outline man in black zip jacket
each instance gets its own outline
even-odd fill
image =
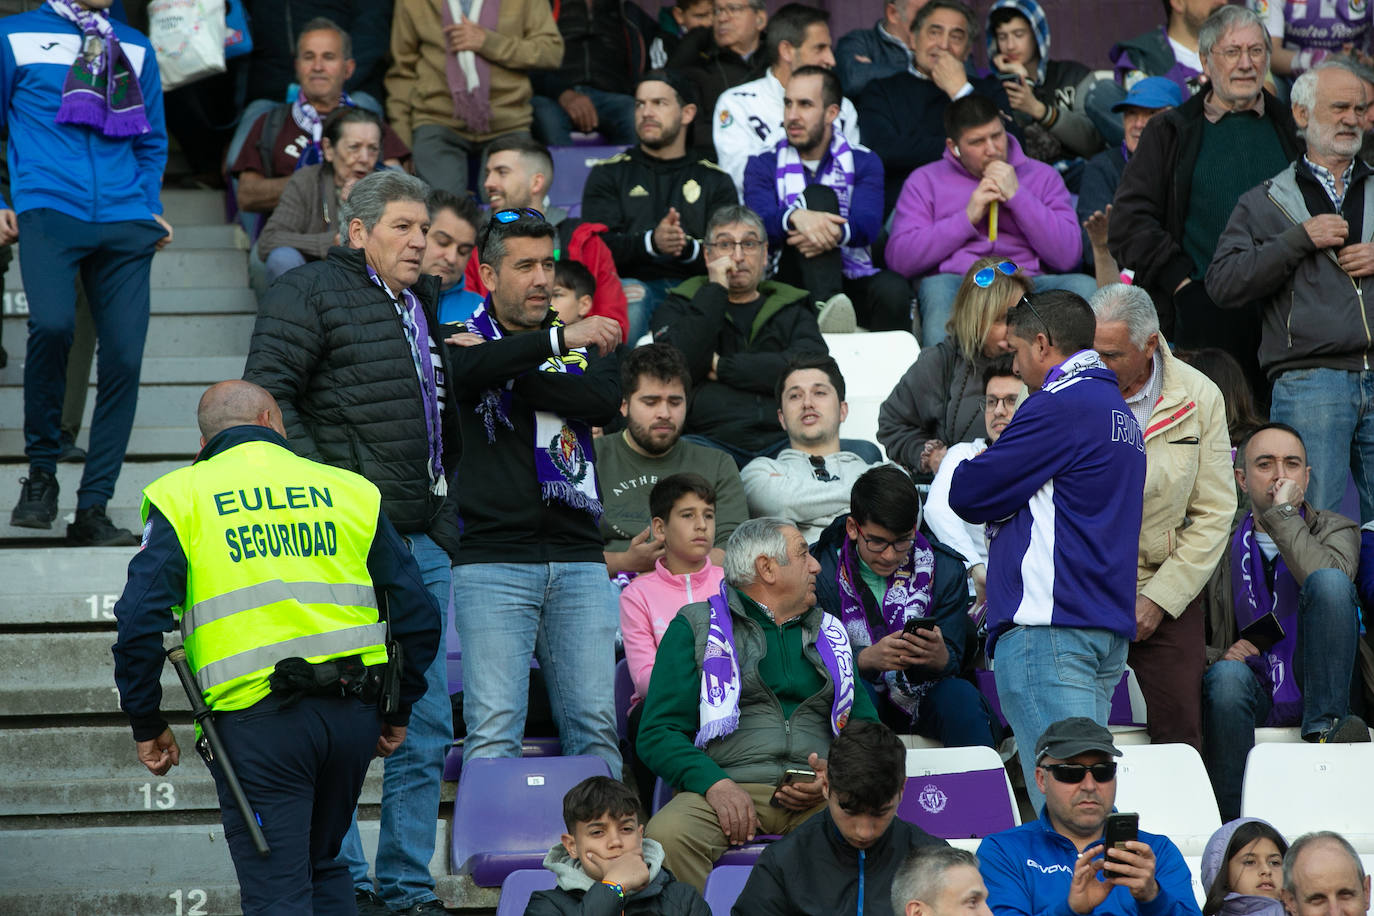
[[[593,166],[587,178],[582,197],[582,219],[608,226],[601,237],[611,252],[625,288],[630,326],[628,341],[635,342],[646,332],[651,316],[666,296],[669,286],[700,272],[704,265],[702,244],[709,215],[721,207],[737,203],[737,190],[727,174],[712,162],[687,152],[685,131],[698,114],[691,83],[675,72],[657,70],[646,73],[635,89],[635,131],[639,145]]]
[[[243,377],[270,391],[280,406],[290,448],[301,456],[360,473],[380,489],[383,511],[408,545],[440,610],[438,651],[426,671],[427,691],[414,707],[406,743],[387,760],[383,784],[383,828],[379,844],[377,882],[386,904],[375,893],[354,822],[339,854],[348,865],[363,914],[437,906],[429,862],[432,857],[444,756],[452,741],[452,715],[448,698],[445,617],[451,596],[451,566],[459,545],[456,501],[450,493],[459,448],[451,389],[452,373],[437,329],[438,278],[419,274],[429,222],[424,181],[401,172],[384,170],[357,181],[339,218],[350,247],[331,248],[327,258],[288,273],[272,286],[261,304]]]
[[[731,912],[740,916],[815,916],[861,912],[866,916],[892,916],[890,889],[898,870],[913,849],[948,844],[896,816],[905,783],[906,748],[900,739],[882,723],[853,719],[834,740],[825,765],[827,807],[781,839],[767,847],[755,865]]]
[[[765,0],[716,0],[714,26],[693,28],[683,35],[677,47],[667,61],[666,69],[682,71],[694,85],[699,111],[713,116],[718,98],[725,90],[763,76],[768,64],[767,55],[763,51],[763,34],[768,18]],[[704,117],[689,133],[688,144],[714,160],[712,130],[709,117]]]

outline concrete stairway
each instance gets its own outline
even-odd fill
[[[213,780],[193,749],[188,704],[169,666],[162,677],[165,707],[183,752],[181,765],[155,779],[138,762],[113,681],[114,605],[123,589],[132,548],[70,548],[59,545],[73,512],[82,465],[59,465],[60,515],[50,532],[8,527],[9,511],[26,471],[21,424],[26,303],[16,259],[4,281],[4,341],[11,362],[0,374],[0,579],[0,637],[7,652],[0,683],[0,913],[191,916],[238,913],[238,888],[223,836]],[[174,244],[153,258],[152,309],[135,427],[125,467],[108,510],[116,523],[137,531],[140,490],[151,480],[191,459],[199,445],[194,416],[197,399],[209,383],[241,375],[257,307],[246,276],[247,240],[238,228],[223,225],[223,198],[216,193],[167,191],[162,198],[176,234]],[[497,893],[448,874],[449,824],[454,786],[448,785],[431,865],[441,898],[462,907],[494,908]],[[365,783],[359,810],[364,844],[371,854],[378,832],[382,766],[377,764]],[[95,399],[93,379],[88,396],[86,425]]]

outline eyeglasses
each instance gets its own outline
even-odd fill
[[[1044,326],[1047,346],[1053,346],[1053,341],[1049,326],[1047,322],[1030,301],[1024,294],[1016,307],[1023,307],[1028,308],[1037,320]]]
[[[828,469],[822,456],[812,454],[809,458],[814,476],[818,481],[825,482],[833,482],[841,480],[839,476],[832,474]]]
[[[705,243],[704,247],[709,250],[716,251],[724,251],[731,254],[737,249],[748,255],[756,253],[765,243],[752,237],[741,241],[725,240]]]
[[[750,10],[751,6],[747,4],[728,4],[730,5],[715,6],[713,11],[716,17],[733,17],[741,15]]]
[[[1239,46],[1231,46],[1223,48],[1214,48],[1212,52],[1217,55],[1229,65],[1236,65],[1243,55],[1248,56],[1249,60],[1257,65],[1261,64],[1266,58],[1268,50],[1265,46],[1255,45],[1247,48],[1243,48]]]
[[[990,395],[985,398],[984,403],[985,409],[989,411],[995,410],[999,404],[1010,410],[1014,410],[1018,399],[1019,395],[1011,395],[1000,397]]]
[[[1010,277],[1018,272],[1018,266],[1011,261],[1007,260],[977,271],[974,276],[974,284],[980,288],[986,289],[993,283],[996,278],[997,273]]]
[[[908,538],[896,540],[890,540],[869,535],[860,531],[861,536],[869,550],[876,554],[882,554],[891,547],[898,555],[904,555],[909,552],[914,542],[914,538]]]
[[[489,219],[481,228],[478,239],[478,246],[485,251],[488,241],[497,224],[508,225],[528,216],[539,222],[546,222],[544,214],[537,209],[525,207],[523,208],[511,208],[492,212]]]
[[[1049,772],[1056,781],[1067,784],[1077,784],[1082,782],[1090,771],[1095,782],[1110,782],[1115,778],[1117,770],[1117,762],[1103,762],[1089,765],[1064,763],[1056,764],[1041,764],[1041,768]]]

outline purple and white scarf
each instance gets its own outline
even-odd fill
[[[1240,631],[1272,611],[1284,630],[1284,637],[1267,651],[1245,660],[1260,682],[1268,687],[1274,703],[1264,725],[1271,727],[1291,725],[1302,720],[1302,696],[1294,668],[1298,627],[1299,587],[1281,555],[1275,558],[1273,594],[1265,574],[1263,555],[1256,539],[1253,512],[1248,512],[1232,539],[1231,550],[1233,605]]]
[[[741,676],[733,636],[733,627],[726,583],[722,582],[719,592],[708,599],[709,614],[707,638],[703,657],[699,705],[699,729],[694,740],[695,747],[704,748],[710,741],[728,736],[738,728],[740,717]],[[854,702],[855,690],[852,649],[843,625],[833,615],[821,614],[822,624],[816,640],[816,647],[834,688],[830,721],[833,734],[838,735],[847,723]]]
[[[308,100],[302,88],[291,105],[291,112],[294,123],[302,130],[310,135],[311,141],[300,153],[295,166],[297,170],[305,166],[318,164],[324,160],[321,145],[323,119],[315,108]],[[354,102],[347,93],[343,92],[340,97],[339,107],[354,107]]]
[[[49,6],[60,16],[76,25],[82,32],[82,47],[65,78],[56,123],[88,126],[111,138],[140,136],[151,130],[145,111],[141,87],[133,66],[123,50],[106,13],[89,10],[69,0],[48,0]]]
[[[489,132],[491,115],[490,92],[491,80],[490,65],[482,55],[472,51],[450,53],[445,49],[446,80],[453,103],[455,117],[462,121],[470,133],[483,134]],[[444,28],[458,23],[463,15],[463,5],[468,6],[467,17],[490,31],[496,31],[499,23],[499,0],[472,0],[467,4],[460,4],[460,0],[440,0],[441,24]]]
[[[901,630],[908,620],[927,617],[931,606],[935,558],[928,541],[916,531],[913,545],[905,561],[887,580],[887,590],[881,601],[882,629],[878,632],[869,620],[860,591],[864,587],[859,571],[859,560],[853,539],[846,537],[842,541],[837,572],[840,600],[840,618],[853,645],[871,646],[886,636]],[[922,698],[932,685],[932,681],[910,682],[905,671],[888,671],[883,674],[889,697],[896,705],[914,718]]]
[[[603,512],[594,466],[594,445],[590,427],[580,420],[561,417],[549,411],[535,410],[534,415],[535,432],[533,445],[536,473],[545,503],[556,500],[570,507],[588,512],[598,523]],[[497,423],[513,431],[509,415],[512,398],[513,380],[509,380],[499,389],[488,389],[482,392],[475,410],[483,420],[488,445],[494,443]],[[490,312],[490,294],[465,323],[467,330],[489,341],[501,340],[504,334]],[[587,366],[586,350],[579,348],[562,357],[554,355],[539,366],[536,371],[583,375]],[[562,326],[563,322],[555,316],[553,326]]]
[[[854,155],[842,131],[832,128],[832,136],[827,157],[818,168],[815,181],[835,192],[839,205],[839,215],[848,219],[855,181]],[[804,193],[807,186],[807,171],[798,151],[785,137],[777,144],[775,181],[778,200],[784,209],[790,206]],[[852,280],[878,273],[867,247],[843,246],[841,251],[843,275]]]

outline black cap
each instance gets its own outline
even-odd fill
[[[1087,717],[1071,717],[1051,724],[1037,740],[1035,748],[1035,759],[1037,763],[1047,755],[1062,761],[1079,754],[1096,751],[1119,757],[1121,753],[1113,744],[1111,731]]]

